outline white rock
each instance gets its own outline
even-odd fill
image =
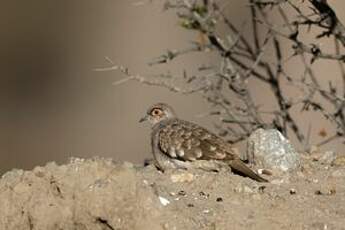
[[[277,169],[285,172],[286,171],[297,169],[300,165],[300,155],[296,151],[292,145],[278,130],[272,129],[267,130],[259,129],[252,133],[248,140],[247,145],[247,155],[244,157],[248,160],[264,168]]]
[[[159,196],[159,199],[161,203],[163,206],[168,206],[166,205],[170,204],[170,201],[167,199],[163,197]]]

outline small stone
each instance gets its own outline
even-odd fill
[[[187,207],[193,207],[195,206],[191,203],[189,203],[188,202]]]
[[[244,191],[246,193],[253,193],[254,191],[250,188],[248,186],[244,186],[243,192]]]
[[[204,193],[206,192],[201,191],[200,193],[199,191],[199,195],[204,198],[207,199],[209,198],[209,194]]]
[[[270,182],[272,184],[279,185],[284,183],[284,180],[282,179],[275,179]]]
[[[289,190],[291,191],[289,191],[291,195],[293,195],[297,193],[295,189],[293,188],[291,189]]]
[[[222,197],[218,197],[217,199],[216,197],[216,202],[223,202],[223,198]]]
[[[254,193],[254,190],[249,187],[245,185],[237,185],[239,186],[235,187],[234,191],[240,193]]]
[[[271,170],[265,169],[258,169],[258,174],[260,175],[264,174],[265,175],[269,175],[269,176],[273,175],[273,172]]]
[[[154,163],[154,159],[150,158],[146,158],[146,160],[145,158],[143,163],[144,167],[151,165],[155,164]]]
[[[336,192],[335,188],[325,188],[327,189],[321,188],[323,189],[317,190],[315,191],[315,195],[335,195],[336,193]]]
[[[36,176],[39,177],[44,177],[45,175],[44,168],[42,167],[36,166],[38,167],[35,167],[33,171]]]
[[[210,210],[206,209],[202,211],[204,212],[203,213],[207,214],[210,213]]]
[[[85,159],[76,157],[70,157],[69,162],[71,164],[75,164],[82,163],[86,160]]]
[[[182,173],[178,174],[174,174],[170,176],[172,177],[170,177],[173,183],[177,183],[177,182],[181,183],[186,182],[190,182],[194,180],[194,175],[190,173]]]
[[[300,154],[296,151],[292,145],[278,130],[272,129],[265,130],[263,129],[258,129],[250,135],[247,144],[247,155],[246,160],[248,160],[263,168],[274,169],[280,170],[284,172],[297,169],[300,165]]]
[[[174,196],[176,196],[176,193],[174,192],[170,192],[169,195]]]
[[[184,190],[180,190],[178,193],[178,195],[182,196],[186,196],[186,192]]]
[[[266,188],[266,186],[259,186],[258,191],[260,193],[264,193],[264,191]]]
[[[170,204],[170,201],[167,199],[163,197],[159,196],[159,199],[161,203],[163,206],[168,206],[166,205]]]
[[[317,190],[313,193],[316,195],[322,195],[322,194],[321,190]]]
[[[332,195],[336,194],[336,190],[337,189],[333,188],[329,190],[329,194]]]

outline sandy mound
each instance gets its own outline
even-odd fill
[[[54,163],[50,163],[43,167],[37,167],[31,171],[13,170],[5,174],[0,181],[0,229],[63,230],[73,229],[78,230],[90,229],[94,230],[147,229],[345,229],[345,167],[325,165],[306,157],[301,170],[291,174],[270,177],[271,183],[259,183],[225,171],[217,172],[207,172],[200,170],[177,170],[161,173],[152,166],[144,167],[135,166],[129,163],[116,163],[106,159],[74,159],[68,164],[59,166]]]

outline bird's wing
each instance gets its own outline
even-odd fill
[[[203,160],[226,160],[230,161],[238,158],[233,152],[231,146],[219,137],[205,129],[193,123],[185,121],[179,120],[175,120],[165,125],[160,131],[159,134],[159,146],[162,152],[172,158],[178,159],[186,161]]]

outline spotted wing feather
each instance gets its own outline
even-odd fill
[[[212,159],[217,160],[234,160],[237,156],[233,154],[233,151],[225,141],[218,137],[216,135],[197,125],[189,122],[176,119],[167,124],[160,130],[159,137],[159,146],[162,152],[170,157],[177,159],[186,161],[203,160],[208,160]]]

